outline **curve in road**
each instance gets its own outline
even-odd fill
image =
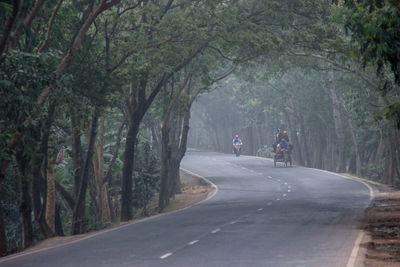
[[[191,150],[186,155],[182,163],[183,167],[206,178],[218,186],[218,193],[212,198],[188,209],[161,216],[103,233],[81,241],[27,255],[0,260],[0,266],[243,266],[346,266],[351,258],[354,244],[358,237],[357,220],[370,202],[370,189],[357,181],[340,177],[334,174],[305,168],[296,167],[286,168],[280,165],[275,169],[272,162],[258,158],[245,156],[237,157],[231,155]]]

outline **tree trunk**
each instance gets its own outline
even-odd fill
[[[111,222],[111,215],[108,196],[108,189],[107,184],[103,184],[103,185],[100,189],[100,195],[102,211],[101,213],[102,215],[102,223],[109,222]]]
[[[170,163],[171,153],[171,149],[169,145],[169,128],[167,124],[162,125],[162,146],[161,169],[161,181],[159,199],[159,211],[161,212],[169,203],[169,180],[168,182],[169,174],[170,170],[169,169],[171,165]]]
[[[331,101],[332,101],[333,115],[333,119],[335,128],[335,132],[337,137],[338,161],[336,166],[336,172],[342,173],[341,172],[346,172],[345,155],[345,142],[343,126],[340,109],[340,103],[337,96],[334,83],[333,82],[334,75],[333,71],[330,71],[328,76],[329,78],[330,84],[329,88]]]
[[[29,193],[30,191],[28,179],[28,175],[27,170],[29,161],[23,153],[23,151],[17,151],[16,156],[17,163],[18,167],[18,172],[20,187],[21,196],[20,205],[20,211],[22,219],[22,246],[25,248],[29,247],[33,242],[33,236],[32,219],[31,214],[32,210],[31,197]]]
[[[305,166],[310,167],[311,167],[311,163],[309,150],[306,133],[304,124],[304,120],[301,114],[297,114],[297,116],[299,120],[300,130],[299,139],[299,143],[301,146],[301,153],[303,153],[303,157],[305,164]]]
[[[252,124],[248,126],[247,130],[248,138],[248,143],[247,141],[248,145],[247,145],[248,147],[248,151],[249,155],[255,155],[254,148],[255,144],[254,146],[253,128],[253,124]]]
[[[2,202],[0,199],[0,256],[2,256],[6,255],[7,251],[7,239],[5,233],[5,227],[4,223],[3,210]],[[0,181],[0,195],[2,195],[2,184]]]
[[[59,64],[55,73],[56,80],[60,80],[82,43],[87,32],[99,14],[117,4],[122,0],[111,0],[111,2],[107,2],[106,0],[101,0],[98,6],[85,18],[78,32],[74,37],[68,50]],[[28,125],[36,116],[54,89],[54,86],[46,86],[41,92],[36,101],[36,105],[33,109],[30,115],[26,119],[22,125]],[[16,146],[20,143],[27,129],[22,129],[22,131],[16,131],[13,138],[6,146],[8,149],[10,158],[15,151]],[[6,159],[1,162],[0,169],[0,185],[3,181],[7,170],[10,163],[9,159]],[[37,13],[37,11],[33,11],[29,17],[30,22],[26,21],[30,24]],[[43,1],[38,1],[36,6],[40,7]],[[4,58],[5,57],[0,57],[0,63]]]
[[[384,154],[385,144],[384,140],[382,136],[382,131],[380,134],[380,139],[379,144],[378,146],[375,154],[374,161],[376,164],[380,163],[383,158],[384,158]]]
[[[170,72],[164,72],[161,76],[156,86],[150,90],[151,92],[147,98],[146,94],[148,79],[148,74],[143,75],[144,77],[139,83],[138,85],[131,83],[129,95],[129,101],[127,102],[127,106],[129,117],[129,128],[126,142],[125,157],[123,168],[121,210],[121,221],[126,221],[132,219],[132,213],[131,209],[132,205],[132,175],[134,159],[134,152],[135,150],[134,145],[143,117],[158,94],[161,89],[172,76],[191,62],[206,46],[209,42],[205,42],[199,46],[197,50],[192,54],[183,60]]]
[[[293,145],[293,150],[295,153],[295,159],[299,165],[304,166],[304,160],[301,151],[302,150],[300,144],[299,140],[299,136],[297,133],[297,132],[293,126],[292,118],[286,110],[284,110],[284,113],[286,117],[287,123],[288,121],[289,128],[291,135],[291,141]]]
[[[87,226],[85,211],[86,203],[86,194],[87,190],[88,180],[90,165],[92,161],[93,151],[94,153],[94,147],[97,131],[99,112],[96,107],[94,113],[92,120],[90,133],[90,137],[87,151],[85,161],[81,175],[78,198],[75,201],[75,205],[73,214],[72,229],[72,234],[80,234],[86,232]]]
[[[134,158],[135,148],[135,142],[138,130],[136,125],[131,125],[133,122],[128,125],[128,132],[126,138],[125,152],[125,156],[123,164],[122,188],[121,209],[121,221],[128,221],[133,218],[132,209],[132,195],[133,191],[132,189],[133,183],[132,179],[133,171]]]
[[[47,190],[46,211],[46,216],[45,216],[47,224],[54,233],[55,231],[55,205],[56,197],[55,184],[54,165],[53,158],[52,153],[53,155],[53,149],[50,149],[48,155],[47,181]]]
[[[55,221],[55,232],[57,236],[63,236],[65,235],[63,230],[61,217],[60,212],[61,214],[61,206],[60,204],[56,204]]]
[[[50,118],[47,122],[42,128],[41,133],[40,148],[34,154],[32,160],[32,199],[35,221],[37,222],[44,239],[55,235],[49,226],[46,221],[45,214],[47,199],[46,195],[46,191],[45,177],[42,177],[42,172],[45,173],[47,168],[45,165],[48,152],[48,145],[50,126]],[[50,117],[51,112],[50,110],[49,115]],[[42,184],[44,184],[44,190]]]
[[[391,178],[391,185],[395,185],[397,181],[396,182],[396,178],[400,176],[398,167],[399,163],[399,154],[398,156],[399,150],[399,143],[398,138],[399,140],[398,132],[397,128],[393,127],[390,134],[391,142],[390,140],[391,150],[391,162],[392,160],[391,167],[391,173],[392,171]]]
[[[176,178],[177,180],[175,184],[175,192],[181,192],[180,172],[179,173],[180,167],[180,163],[186,152],[187,146],[188,135],[190,127],[189,128],[190,114],[190,107],[192,103],[191,103],[187,111],[184,116],[182,131],[181,136],[181,141],[178,148],[178,153],[177,160],[178,158],[177,170],[176,168],[177,173]]]
[[[169,198],[173,197],[177,194],[181,193],[181,185],[179,172],[180,160],[178,155],[179,151],[179,144],[180,142],[183,124],[183,118],[178,118],[180,117],[175,114],[172,116],[175,117],[170,129],[170,136],[169,141],[170,139],[171,155],[170,162],[171,166],[169,166],[170,170],[169,175]]]
[[[75,201],[78,199],[79,193],[79,189],[81,182],[82,157],[81,141],[80,120],[79,116],[78,116],[75,111],[71,106],[70,111],[71,116],[72,138],[72,157],[74,172],[73,170],[74,181],[74,185],[73,198]]]
[[[96,144],[95,155],[96,155],[93,159],[93,164],[95,177],[94,182],[94,186],[96,207],[97,208],[96,213],[98,221],[102,224],[106,222],[111,222],[109,207],[108,202],[107,188],[107,184],[103,182],[105,178],[104,169],[104,113],[100,117],[98,136],[98,141]]]
[[[361,176],[361,158],[358,144],[354,128],[350,117],[348,117],[348,123],[350,131],[352,138],[354,149],[355,156],[356,162],[356,171],[355,171],[357,176]]]

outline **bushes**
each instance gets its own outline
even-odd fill
[[[363,165],[361,169],[361,174],[362,176],[377,182],[385,182],[381,179],[383,179],[384,173],[384,162],[383,160],[378,163],[370,163],[366,165]]]
[[[149,216],[148,205],[154,197],[159,191],[160,185],[160,180],[159,163],[154,153],[151,149],[149,142],[146,141],[138,146],[138,154],[136,158],[137,160],[137,167],[134,172],[134,182],[133,201],[135,209],[142,209],[142,215]]]

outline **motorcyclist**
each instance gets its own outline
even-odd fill
[[[239,147],[239,151],[241,151],[241,147],[243,143],[242,142],[240,138],[239,139],[239,135],[236,134],[233,140],[233,149],[235,149],[235,145],[239,144],[237,145],[241,146]]]

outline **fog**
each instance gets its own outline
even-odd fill
[[[273,73],[264,65],[248,68],[243,68],[227,79],[220,83],[207,93],[202,94],[192,106],[188,146],[226,153],[232,153],[232,139],[237,133],[243,142],[243,154],[270,157],[274,156],[272,146],[278,129],[287,131],[291,142],[294,147],[293,154],[295,164],[341,172],[359,172],[364,175],[379,175],[381,171],[383,153],[382,148],[384,142],[383,138],[382,125],[391,125],[390,121],[376,121],[376,115],[380,110],[379,106],[384,100],[379,93],[368,87],[368,83],[356,74],[339,69],[324,69],[325,64],[317,62],[312,68],[294,66]]]

